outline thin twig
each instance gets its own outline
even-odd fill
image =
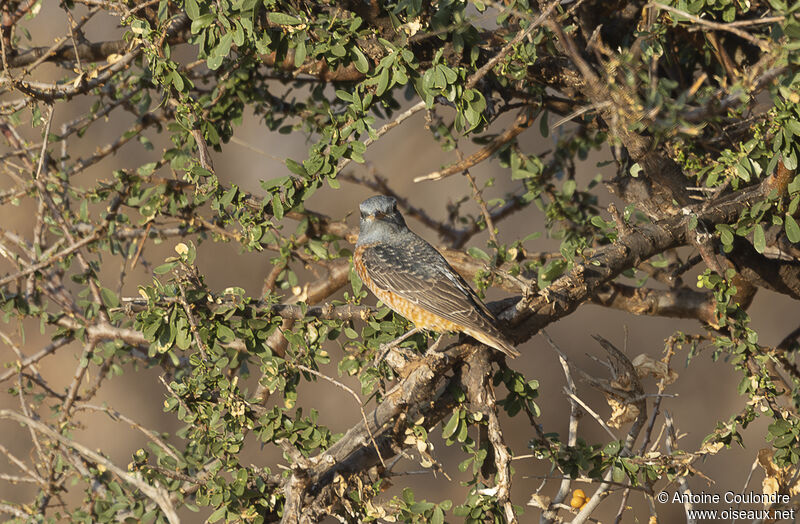
[[[208,361],[208,356],[206,344],[201,338],[196,319],[195,319],[187,300],[185,290],[182,284],[178,282],[178,286],[180,294],[178,301],[182,307],[188,319],[190,329],[197,345],[202,358],[204,361]]]
[[[412,106],[399,115],[393,120],[383,125],[375,134],[375,138],[369,137],[364,141],[364,146],[368,147],[382,136],[418,112],[426,108],[426,104],[424,100]],[[339,172],[350,163],[351,159],[349,158],[343,158],[338,162],[336,171]]]
[[[0,279],[0,287],[4,286],[9,283],[36,272],[53,264],[63,258],[77,251],[83,247],[99,239],[101,235],[101,231],[97,230],[94,234],[87,236],[46,259],[29,267],[24,270]]]
[[[98,411],[106,413],[112,420],[124,422],[143,433],[149,439],[157,445],[167,454],[171,457],[179,464],[183,460],[154,432],[146,428],[132,419],[112,408],[107,406],[99,406],[85,403],[75,404],[75,411],[84,410]]]
[[[490,213],[488,210],[487,205],[482,195],[482,191],[478,187],[474,178],[470,173],[468,169],[465,169],[463,173],[469,182],[473,192],[473,198],[479,206],[482,215],[486,223],[487,230],[491,240],[494,243],[495,249],[499,249],[499,243],[496,230]],[[458,150],[459,161],[463,161],[463,154]]]
[[[555,0],[546,6],[540,15],[523,30],[517,33],[503,48],[472,75],[470,76],[465,85],[466,89],[471,89],[501,60],[518,44],[525,38],[535,29],[541,25],[559,4],[561,0]]]
[[[70,337],[57,338],[58,339],[44,347],[43,349],[36,353],[15,364],[14,369],[11,369],[0,376],[0,383],[4,382],[22,370],[30,366],[34,365],[39,361],[74,340]]]
[[[81,444],[58,433],[48,426],[11,410],[3,409],[0,413],[0,419],[10,419],[22,424],[30,426],[63,445],[74,450],[95,463],[103,466],[125,482],[135,487],[157,504],[171,524],[179,524],[180,520],[173,506],[168,493],[164,487],[150,485],[137,476],[132,475],[98,453]]]
[[[31,469],[20,459],[14,455],[4,446],[0,443],[0,454],[5,455],[7,459],[22,471],[27,474],[27,476],[34,479],[41,487],[45,486],[46,482],[37,472]]]
[[[768,50],[769,46],[765,41],[754,36],[747,32],[740,29],[735,25],[715,22],[706,20],[682,10],[653,1],[652,5],[660,9],[671,12],[708,28],[729,32],[756,45],[764,51]]]
[[[601,417],[576,395],[569,390],[566,386],[563,390],[567,395],[571,399],[577,403],[590,415],[594,418],[597,422],[610,436],[614,441],[618,440],[618,436],[614,434],[614,433]]]
[[[426,175],[420,176],[413,179],[415,183],[426,181],[431,181],[440,180],[470,168],[487,159],[496,152],[503,146],[511,141],[531,125],[533,118],[532,112],[530,107],[525,107],[518,115],[513,125],[507,129],[488,144],[476,152],[466,158],[439,171],[434,171]]]
[[[78,396],[78,391],[89,367],[96,343],[95,340],[90,339],[86,344],[81,355],[72,380],[70,384],[66,398],[62,405],[59,422],[59,426],[63,424],[69,417],[72,406]]]
[[[364,408],[360,398],[353,390],[344,384],[332,378],[302,364],[294,364],[294,366],[303,371],[325,380],[331,383],[350,394],[356,401],[358,405],[368,434],[382,466],[386,469],[386,464],[382,456],[373,434],[370,428]]]
[[[694,506],[691,500],[691,491],[685,476],[681,475],[677,475],[676,477],[682,497],[683,502],[686,512],[687,524],[695,524],[696,520],[690,516],[694,509]],[[677,443],[677,437],[673,422],[673,418],[669,412],[665,410],[664,414],[666,429],[666,448],[668,453],[672,454]]]
[[[565,500],[570,491],[571,483],[571,478],[566,476],[562,478],[558,491],[551,502],[551,507],[544,511],[540,519],[540,524],[548,524],[553,522],[557,517],[557,512],[553,510],[556,504],[560,504]],[[572,395],[577,395],[577,390],[565,355],[545,330],[541,330],[541,334],[558,355],[559,359],[567,384],[567,389]],[[570,409],[567,445],[571,448],[575,446],[577,442],[577,433],[579,424],[579,420],[582,414],[578,403],[570,398]]]

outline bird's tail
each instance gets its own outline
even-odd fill
[[[496,334],[490,334],[485,332],[481,332],[470,330],[465,333],[477,340],[496,349],[513,358],[520,356],[520,353],[514,348],[513,344],[498,333]]]

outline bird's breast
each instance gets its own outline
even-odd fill
[[[463,326],[445,319],[427,310],[422,306],[402,297],[392,290],[387,289],[377,286],[364,265],[362,256],[364,251],[368,246],[363,245],[356,248],[353,258],[354,268],[364,284],[370,289],[381,302],[400,315],[412,322],[418,328],[440,332],[457,332],[463,330]]]

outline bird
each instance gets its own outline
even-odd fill
[[[360,205],[360,228],[353,259],[355,271],[364,283],[382,303],[414,324],[416,329],[439,332],[458,332],[463,333],[511,357],[515,357],[520,354],[497,327],[498,321],[486,307],[471,287],[433,246],[408,228],[402,215],[397,208],[397,200],[392,196],[378,195],[364,200]]]

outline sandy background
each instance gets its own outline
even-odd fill
[[[424,127],[424,117],[420,113],[373,145],[366,154],[368,166],[349,165],[347,170],[363,176],[372,170],[389,179],[394,190],[410,197],[434,217],[445,218],[447,202],[469,193],[468,181],[457,175],[443,181],[414,184],[411,179],[455,161],[455,152],[443,153]],[[676,329],[690,333],[701,332],[698,322],[634,316],[594,306],[586,306],[547,329],[552,337],[577,365],[591,373],[603,376],[603,370],[586,355],[604,356],[590,335],[598,334],[623,347],[631,358],[642,352],[660,359],[665,341]],[[672,363],[680,377],[668,391],[679,396],[663,400],[662,408],[671,412],[681,433],[680,448],[695,451],[717,423],[740,411],[746,400],[735,392],[741,376],[722,360],[713,363],[710,350],[705,350],[686,367],[686,352],[678,353]],[[301,134],[283,135],[268,132],[256,116],[249,115],[235,132],[237,138],[252,147],[231,143],[212,156],[221,181],[260,195],[259,181],[289,173],[278,158],[303,159],[310,143]],[[157,380],[158,370],[127,367],[125,375],[106,382],[93,404],[106,403],[147,427],[173,433],[180,427],[172,417],[161,412],[165,391]],[[239,285],[256,297],[269,270],[269,254],[242,252],[237,245],[206,242],[200,246],[197,264],[213,290]],[[539,336],[520,347],[523,356],[511,364],[540,382],[541,423],[546,431],[566,435],[569,407],[562,390],[564,378],[555,354]],[[758,450],[764,446],[765,422],[757,421],[743,433],[745,448],[736,446],[695,466],[717,483],[711,486],[699,477],[688,479],[693,490],[717,493],[742,490]],[[74,437],[91,448],[101,448],[115,462],[125,467],[134,451],[147,443],[143,435],[100,414],[80,416],[84,426]],[[396,487],[414,486],[420,498],[436,501],[449,498],[460,504],[465,493],[456,465],[465,458],[456,447],[445,447],[437,435],[435,454],[454,481],[430,473],[396,478]],[[361,417],[352,397],[327,383],[304,385],[299,393],[298,405],[319,410],[321,422],[336,432],[344,432]],[[787,298],[760,289],[750,310],[761,344],[775,345],[796,325],[798,306]],[[115,168],[134,168],[159,156],[169,137],[146,131],[156,148],[150,152],[133,140],[117,154],[102,161],[74,182],[90,187],[94,179],[108,179]],[[341,190],[320,189],[307,206],[356,226],[357,204],[373,193],[344,182]],[[68,153],[74,158],[86,156],[120,134],[133,119],[115,111],[109,120],[95,123],[81,140],[71,140]],[[42,362],[38,369],[56,391],[64,391],[73,374],[82,348],[71,344]],[[549,463],[525,458],[515,462],[514,502],[523,505],[549,470]],[[533,206],[500,223],[500,241],[508,241],[542,229],[543,215]],[[67,27],[62,13],[50,7],[33,25],[29,21],[34,45],[47,45]],[[33,206],[28,199],[18,207],[0,207],[1,228],[31,238]],[[38,331],[38,322],[24,322],[25,339],[15,321],[0,326],[29,356],[50,341]],[[14,423],[0,422],[0,443],[20,458],[29,458],[31,444],[28,432]],[[485,193],[489,199],[515,187],[506,171],[489,162],[471,170],[480,182],[495,177],[496,185]],[[505,424],[508,442],[516,455],[527,454],[527,442],[534,436],[530,427],[518,419]],[[519,138],[523,151],[538,152],[554,148],[557,133],[542,139],[535,124]],[[263,466],[284,463],[274,449],[263,449],[251,441],[242,462]],[[54,129],[83,113],[90,102],[82,98],[55,106]],[[580,180],[584,184],[598,173],[611,177],[611,168],[597,169],[596,162],[611,159],[607,151],[598,151],[580,165]],[[116,38],[119,32],[109,17],[89,23],[86,32],[90,40]],[[16,502],[31,500],[31,486],[16,486],[0,481],[0,499]],[[156,265],[172,254],[177,238],[158,246],[149,244],[142,257]],[[587,415],[581,422],[580,436],[589,442],[605,442],[608,435]],[[584,384],[579,387],[580,396],[605,418],[610,412],[602,396]],[[140,263],[128,278],[123,294],[134,295],[138,284],[152,281],[149,269]],[[636,510],[627,513],[624,522],[647,521],[647,512],[641,495],[633,493],[629,502]],[[608,522],[616,513],[620,498],[612,496],[593,516]],[[122,260],[104,256],[103,278],[115,283]],[[662,523],[682,520],[682,508],[676,505],[659,505]],[[0,384],[0,408],[19,408],[19,400],[6,393],[13,381]],[[542,238],[527,245],[534,250],[557,250],[558,241]],[[436,235],[412,219],[409,226],[436,245],[439,241]],[[22,125],[18,130],[31,141],[40,141],[40,131]],[[10,348],[0,345],[0,363],[16,360]],[[467,245],[485,248],[486,234],[475,236]],[[15,468],[0,456],[0,472],[16,474]],[[758,469],[749,485],[759,493],[762,475]],[[0,191],[14,186],[13,179],[0,178]],[[528,507],[521,521],[529,522],[538,511]],[[203,521],[199,515],[182,512],[186,522]],[[612,199],[602,187],[599,192],[602,207]],[[542,494],[554,495],[558,482],[551,482]],[[477,148],[462,140],[461,149],[467,154]],[[40,71],[56,79],[57,69],[44,67]],[[341,351],[335,343],[329,350],[335,361]],[[5,260],[0,265],[2,275],[13,270]],[[421,468],[410,463],[399,470],[417,470]],[[649,392],[655,391],[654,381],[645,382]],[[335,364],[325,371],[337,377]],[[502,293],[491,291],[490,298],[501,298]],[[0,155],[8,151],[7,144],[1,144]],[[344,377],[342,381],[355,386],[356,381]]]

